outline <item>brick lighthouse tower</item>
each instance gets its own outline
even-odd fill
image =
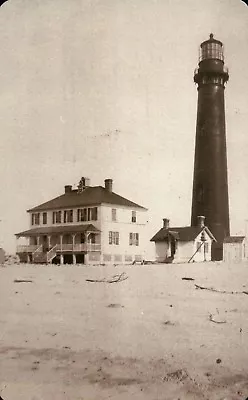
[[[194,81],[197,85],[198,91],[198,101],[196,133],[193,188],[191,226],[197,225],[197,216],[203,215],[206,219],[206,223],[218,242],[213,244],[212,249],[212,260],[221,260],[223,257],[223,239],[230,234],[229,230],[229,212],[228,189],[227,163],[226,144],[225,121],[225,112],[224,93],[225,85],[229,78],[228,71],[224,65],[223,44],[218,40],[216,40],[211,33],[210,38],[200,44],[200,55],[198,67],[195,71],[194,76]]]

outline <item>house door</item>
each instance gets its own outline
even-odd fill
[[[174,257],[176,249],[176,245],[175,240],[176,239],[172,238],[171,243],[171,257]]]
[[[48,239],[47,235],[44,235],[42,238],[42,240],[43,252],[47,252],[49,249],[48,243]]]

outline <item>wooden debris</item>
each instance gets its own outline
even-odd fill
[[[31,280],[24,280],[20,279],[16,279],[15,278],[14,283],[33,283],[33,281]]]
[[[248,292],[240,291],[230,291],[220,290],[210,287],[211,288],[201,286],[196,284],[195,285],[196,289],[206,290],[214,292],[222,293],[227,294],[248,294]]]
[[[124,308],[124,306],[120,304],[112,303],[107,306],[109,308]]]
[[[225,321],[218,321],[214,319],[213,320],[213,315],[211,314],[209,314],[209,321],[210,321],[217,324],[223,324],[227,322]]]
[[[122,281],[128,279],[128,277],[124,271],[123,273],[115,275],[109,280],[106,282],[110,283],[114,283]]]
[[[182,280],[193,281],[196,279],[188,277],[183,277]]]
[[[109,280],[103,279],[86,279],[87,282],[110,283],[115,283],[123,281],[127,279],[128,279],[128,277],[124,271],[123,273],[115,275],[111,278]]]
[[[164,322],[163,321],[163,325],[169,326],[173,326],[176,324],[168,320]]]

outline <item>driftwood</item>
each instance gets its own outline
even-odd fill
[[[109,283],[115,283],[123,281],[127,279],[128,279],[128,277],[124,271],[123,273],[115,275],[111,278],[109,280],[103,279],[86,279],[87,282],[95,282],[100,283],[98,282]]]
[[[211,314],[209,314],[209,321],[210,321],[217,324],[223,324],[227,322],[225,321],[218,321],[213,319],[213,315]]]
[[[194,281],[196,279],[189,277],[183,277],[182,280],[190,281]]]
[[[211,288],[201,286],[196,284],[195,285],[196,289],[206,290],[214,292],[222,293],[227,294],[244,294],[248,295],[248,292],[244,291],[232,291],[218,290],[214,288],[210,287]]]
[[[31,280],[24,280],[20,279],[16,279],[15,278],[14,283],[33,283],[33,281]]]

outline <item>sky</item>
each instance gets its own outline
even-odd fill
[[[29,222],[26,210],[63,193],[65,184],[77,185],[82,176],[90,177],[92,185],[104,185],[104,179],[113,178],[113,191],[148,208],[151,237],[162,225],[162,218],[168,217],[173,225],[190,225],[197,102],[197,89],[193,81],[193,74],[198,62],[199,45],[213,32],[215,37],[224,43],[225,61],[231,76],[225,91],[231,234],[244,234],[245,222],[248,218],[248,109],[247,105],[248,83],[248,7],[240,0],[128,0],[9,0],[0,9],[0,45],[1,57],[0,80],[0,176],[1,182],[0,211],[0,242],[7,252],[14,252],[16,244],[14,234],[29,228]]]

